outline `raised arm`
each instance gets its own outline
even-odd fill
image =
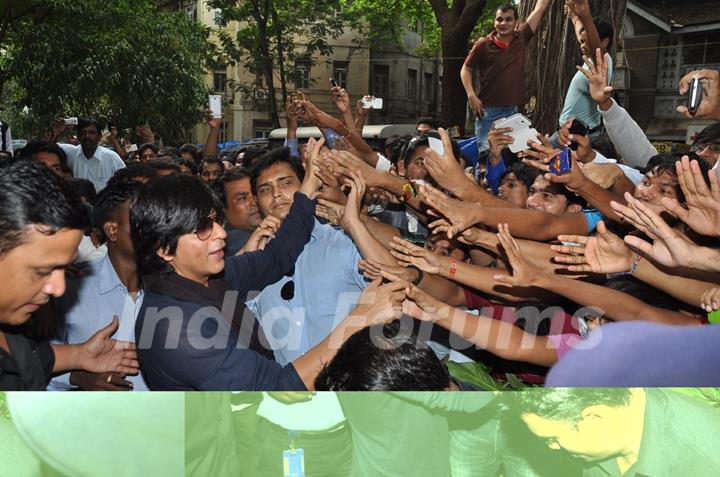
[[[213,118],[209,111],[207,114],[207,122],[210,128],[206,141],[204,145],[202,155],[203,159],[212,158],[219,158],[219,153],[218,144],[220,133],[220,127],[224,117],[217,118]]]
[[[528,17],[527,22],[531,29],[532,29],[533,33],[537,32],[540,23],[552,1],[553,0],[538,0],[534,9]]]

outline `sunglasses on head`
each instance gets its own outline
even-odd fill
[[[217,223],[222,227],[223,223],[216,215],[211,217],[206,217],[200,221],[195,230],[195,232],[199,240],[207,240],[212,234],[214,228],[214,224]]]

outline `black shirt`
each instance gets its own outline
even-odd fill
[[[0,391],[28,391],[45,390],[49,381],[55,361],[55,355],[48,341],[35,341],[18,333],[4,331],[10,349],[10,353],[0,348]]]

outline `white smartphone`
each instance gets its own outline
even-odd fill
[[[136,144],[132,144],[129,149],[129,152],[134,152],[138,151],[138,146]]]
[[[222,95],[209,95],[209,107],[213,118],[218,118],[222,117]]]
[[[383,99],[381,98],[377,98],[371,99],[367,98],[363,98],[363,107],[366,109],[382,109],[383,105]]]
[[[432,150],[438,154],[438,155],[443,156],[444,154],[444,146],[442,140],[432,137],[428,137],[429,147]]]
[[[78,118],[76,117],[66,117],[64,120],[64,124],[67,126],[77,126],[78,124]]]
[[[518,113],[508,118],[501,119],[494,122],[494,127],[499,129],[502,128],[510,128],[513,130],[505,134],[513,137],[514,141],[509,147],[512,153],[517,153],[531,148],[527,144],[528,140],[538,141],[537,137],[538,133],[536,129],[530,127],[532,122],[522,114]]]

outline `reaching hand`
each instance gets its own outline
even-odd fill
[[[367,117],[369,114],[372,108],[366,108],[365,109],[363,100],[368,100],[372,101],[376,98],[373,96],[369,96],[365,95],[363,99],[357,101],[356,106],[356,115],[359,117]]]
[[[318,202],[315,215],[326,220],[335,226],[339,226],[341,224],[341,220],[345,212],[345,206],[333,201],[322,198],[318,198]]]
[[[407,267],[393,266],[387,265],[369,258],[359,261],[359,269],[362,270],[364,276],[372,281],[381,276],[383,271],[408,282],[413,283],[419,278],[419,272],[415,269]]]
[[[361,209],[363,202],[363,197],[365,193],[366,184],[360,171],[355,172],[357,173],[350,172],[350,179],[345,179],[344,185],[350,188],[347,202],[344,213],[341,219],[341,225],[346,230],[361,223]]]
[[[447,230],[447,235],[450,240],[456,235],[479,222],[477,215],[483,210],[479,205],[460,201],[451,198],[429,185],[420,185],[421,199],[433,209],[446,218],[452,224],[451,228]]]
[[[695,115],[691,115],[686,106],[679,106],[676,110],[687,118],[699,118],[720,120],[720,71],[707,70],[694,71],[690,72],[681,79],[679,87],[679,91],[681,95],[685,95],[690,87],[694,78],[700,79],[703,86],[703,97],[699,107]]]
[[[400,238],[394,237],[392,242],[389,244],[391,248],[390,253],[400,261],[401,265],[406,266],[412,265],[427,273],[438,274],[442,271],[449,268],[446,257],[435,254],[429,250],[422,248]]]
[[[261,250],[263,250],[269,241],[275,238],[275,234],[281,225],[281,221],[275,217],[271,216],[267,216],[260,224],[252,234],[251,234],[246,243],[236,254],[238,256],[246,253]]]
[[[368,322],[368,326],[390,322],[401,317],[403,309],[402,305],[406,297],[406,290],[410,285],[408,282],[400,280],[382,285],[382,279],[378,278],[372,282],[363,292],[359,299],[357,307],[353,310],[352,315],[355,316],[364,317]]]
[[[694,244],[687,238],[671,227],[657,214],[639,200],[633,198],[631,194],[626,193],[627,207],[612,201],[611,206],[617,214],[653,240],[652,244],[638,237],[630,235],[625,237],[625,242],[632,247],[635,247],[661,264],[672,267],[687,266],[693,266],[693,256],[699,247]]]
[[[219,117],[214,117],[210,108],[206,109],[206,119],[208,124],[212,129],[216,129],[220,128],[223,122],[224,114]]]
[[[701,308],[707,312],[711,313],[719,309],[720,309],[720,288],[715,287],[708,290],[703,294],[701,302]]]
[[[424,155],[424,165],[431,176],[439,186],[454,193],[459,194],[468,182],[463,170],[453,153],[452,142],[446,131],[441,128],[438,131],[444,146],[444,154],[441,156],[431,149],[427,148]]]
[[[588,0],[565,0],[565,8],[568,13],[574,15],[579,18],[586,18],[592,16],[588,2]]]
[[[661,202],[664,207],[679,218],[699,234],[710,236],[720,236],[720,187],[715,171],[710,171],[710,189],[706,184],[697,161],[689,161],[688,156],[683,156],[681,162],[675,163],[679,182],[686,199],[686,209],[678,201],[662,197]]]
[[[495,164],[499,163],[501,159],[502,150],[514,142],[514,138],[504,133],[512,132],[512,128],[496,128],[494,125],[487,136],[491,158]]]
[[[84,370],[97,373],[110,372],[115,372],[123,374],[137,374],[139,370],[135,344],[130,342],[120,341],[109,338],[117,331],[119,324],[118,316],[114,316],[110,324],[97,332],[88,340],[80,345],[77,359],[78,367]]]
[[[529,287],[538,284],[538,280],[546,273],[529,263],[522,255],[520,248],[510,234],[509,228],[507,224],[499,224],[497,237],[505,253],[512,268],[512,275],[506,274],[499,274],[494,276],[495,280],[504,285],[522,287]]]
[[[317,196],[318,192],[322,185],[322,182],[316,173],[317,164],[319,160],[319,154],[321,149],[325,142],[324,137],[314,141],[309,141],[308,144],[310,147],[310,153],[305,162],[305,175],[299,191],[304,194],[309,198],[314,200]]]
[[[595,53],[595,63],[591,62],[586,55],[583,57],[587,70],[579,66],[576,68],[589,79],[590,93],[592,98],[600,107],[608,106],[612,99],[614,88],[609,85],[609,79],[608,75],[610,58],[608,53],[603,55],[601,50],[597,49]]]
[[[550,160],[562,152],[560,149],[556,149],[550,144],[549,136],[540,134],[537,137],[541,142],[528,141],[528,145],[531,148],[518,153],[518,157],[522,158],[522,162],[545,172],[549,172],[549,165]]]
[[[627,272],[632,268],[633,253],[622,239],[608,230],[604,222],[600,221],[597,226],[597,234],[590,237],[574,235],[558,235],[558,241],[579,244],[577,245],[552,245],[551,249],[555,252],[565,254],[553,257],[556,263],[569,265],[567,269],[573,272],[589,272],[603,274]]]
[[[333,103],[340,113],[346,113],[350,111],[350,100],[347,91],[343,88],[338,86],[331,88],[331,98]]]
[[[375,169],[354,154],[347,151],[332,151],[331,156],[334,161],[334,173],[336,176],[343,175],[350,178],[352,173],[360,171],[368,186],[378,186],[380,181],[382,172]]]

